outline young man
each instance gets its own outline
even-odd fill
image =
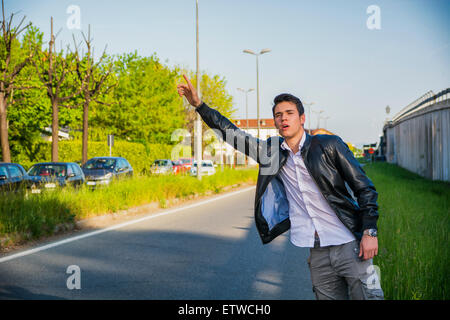
[[[310,247],[310,255],[308,259],[314,293],[317,299],[383,299],[383,293],[371,260],[378,252],[377,227],[378,212],[377,193],[373,184],[367,176],[345,143],[338,136],[322,135],[312,136],[306,133],[303,127],[305,120],[304,110],[301,101],[293,95],[287,94],[278,95],[274,100],[273,113],[275,125],[282,137],[271,137],[263,142],[239,129],[229,120],[201,101],[188,78],[184,76],[186,83],[177,86],[179,96],[185,96],[209,127],[217,130],[227,142],[240,151],[255,159],[260,166],[255,199],[255,223],[264,245],[290,228],[290,241],[298,247]]]

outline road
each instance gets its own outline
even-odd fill
[[[47,248],[38,247],[34,252],[22,251],[23,256],[13,257],[9,254],[0,258],[0,299],[288,299],[314,299],[308,267],[306,261],[310,249],[294,247],[288,240],[289,232],[280,236],[268,245],[262,245],[256,230],[253,218],[253,205],[255,188],[246,189],[214,197],[214,201],[201,201],[185,208],[167,209],[150,214],[144,219],[112,229],[92,234],[92,230],[76,233],[86,237],[77,239],[72,236],[66,236],[66,243],[54,242]],[[67,271],[68,267],[74,265],[79,268],[79,272]]]

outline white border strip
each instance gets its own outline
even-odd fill
[[[244,192],[251,190],[255,188],[254,186],[241,190],[229,193],[206,200],[182,207],[151,215],[141,218],[133,220],[102,229],[91,232],[52,243],[32,249],[10,255],[0,258],[0,263],[12,260],[18,258],[36,253],[45,250],[68,243],[93,236],[113,230],[125,227],[133,224],[163,216],[178,212],[182,210],[188,209],[200,206],[208,203],[235,195]]]

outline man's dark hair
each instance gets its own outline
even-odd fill
[[[299,113],[300,117],[304,112],[304,108],[300,99],[291,94],[285,93],[284,93],[277,95],[274,99],[274,104],[272,109],[273,115],[274,117],[274,111],[277,104],[283,102],[290,102],[295,104]]]

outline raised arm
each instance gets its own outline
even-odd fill
[[[187,77],[187,76],[183,74],[183,76],[186,82],[186,84],[180,83],[177,87],[178,93],[180,97],[185,96],[188,101],[192,106],[196,108],[200,106],[202,102],[197,93],[197,92],[190,81]]]
[[[207,106],[198,96],[197,92],[188,78],[184,74],[183,76],[187,84],[179,84],[177,87],[178,93],[180,97],[184,96],[192,106],[196,108],[197,111],[208,126],[212,129],[219,130],[222,136],[222,139],[228,143],[234,148],[239,151],[254,159],[255,161],[260,162],[260,158],[261,152],[266,144],[266,142],[258,139],[240,129],[218,111]]]

